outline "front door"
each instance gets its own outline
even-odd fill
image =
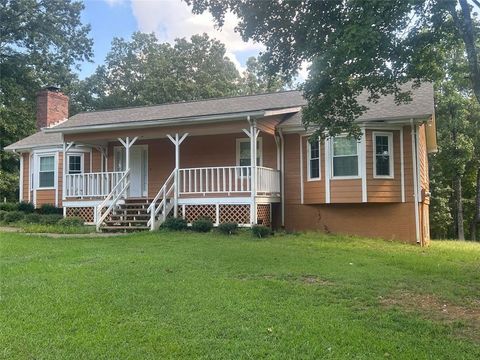
[[[129,197],[146,197],[148,194],[148,147],[145,145],[134,146],[130,149],[130,184]],[[115,147],[115,171],[125,171],[126,167],[126,156],[124,147]]]

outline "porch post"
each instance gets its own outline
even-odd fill
[[[256,224],[257,216],[256,202],[257,188],[257,140],[259,132],[256,125],[256,120],[251,120],[248,116],[248,120],[250,124],[250,129],[251,161],[251,202],[250,221],[252,225]]]
[[[125,147],[126,151],[126,167],[125,171],[128,172],[130,169],[130,149],[134,144],[137,141],[138,137],[136,137],[132,139],[129,138],[131,137],[126,137],[125,140],[118,138],[119,142]]]
[[[63,142],[62,161],[62,200],[66,200],[66,180],[67,168],[66,170],[67,164],[67,154],[69,150],[74,144],[74,142],[69,143]]]
[[[178,183],[180,163],[180,145],[185,139],[188,135],[188,133],[186,133],[180,138],[177,132],[174,139],[171,135],[166,135],[175,146],[175,159],[174,188],[174,217],[177,218],[178,216],[178,206],[179,188]]]

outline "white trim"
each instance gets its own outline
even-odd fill
[[[401,169],[401,200],[404,204],[405,200],[405,179],[404,171],[405,173],[404,166],[404,133],[403,126],[400,130],[400,159],[401,165],[400,163]]]
[[[334,173],[334,167],[333,163],[334,157],[351,157],[356,155],[347,155],[334,156],[334,142],[335,138],[342,138],[347,137],[346,133],[341,135],[336,136],[330,141],[331,147],[331,154],[330,158],[331,166],[331,180],[336,180],[361,179],[361,170],[362,172],[361,163],[361,154],[362,150],[361,147],[361,143],[360,141],[356,141],[357,145],[357,150],[356,157],[357,155],[357,175],[341,176],[335,176]]]
[[[57,178],[58,174],[58,162],[57,153],[43,153],[41,154],[36,154],[36,162],[38,170],[35,175],[37,181],[36,182],[36,187],[34,187],[38,190],[49,190],[56,189],[58,180]],[[45,187],[40,187],[40,172],[41,174],[40,165],[40,160],[41,158],[45,158],[48,157],[53,157],[54,159],[54,182],[53,186]]]
[[[365,128],[362,128],[361,149],[361,169],[360,171],[362,179],[362,202],[368,202],[367,183],[366,162],[366,146],[367,148],[366,141],[366,132]]]
[[[373,178],[378,179],[394,179],[394,155],[393,136],[393,132],[386,132],[372,131],[372,142],[373,146],[372,150],[373,160]],[[377,175],[376,160],[377,156],[376,151],[376,136],[383,136],[388,138],[389,163],[389,169],[390,175]]]
[[[102,203],[104,199],[99,199],[101,200],[80,200],[64,201],[63,204],[63,208],[87,207],[96,207]],[[116,204],[122,204],[124,203],[124,199],[119,199]],[[110,205],[112,202],[111,200],[106,203],[106,205]]]
[[[215,204],[230,205],[247,204],[251,204],[251,199],[248,195],[244,197],[214,197],[208,198],[210,197],[186,198],[178,198],[178,205],[211,205]]]
[[[33,153],[29,153],[29,172],[28,187],[29,191],[28,196],[29,202],[33,202],[34,206],[36,205],[34,189],[34,157]]]
[[[304,204],[304,184],[303,165],[303,136],[299,134],[299,148],[300,154],[299,152],[300,168],[300,188],[301,200],[301,204]]]
[[[20,161],[19,180],[19,200],[20,202],[24,201],[23,196],[23,191],[24,183],[23,185],[24,177],[23,178],[24,167],[23,154],[20,154]]]
[[[147,197],[148,199],[149,177],[149,149],[148,144],[141,144],[137,145],[130,145],[129,148],[140,148],[147,151],[147,156],[145,160],[146,162],[146,189],[143,189],[143,178],[142,181],[142,193],[141,197]],[[127,150],[124,146],[116,145],[113,148],[113,172],[122,171],[127,171],[126,168],[126,163],[125,165],[125,169],[119,170],[116,169],[117,157],[117,152],[118,150],[122,151],[122,149],[125,149],[125,158],[126,156]],[[130,174],[130,178],[133,176],[131,172]],[[145,196],[143,190],[145,190]],[[125,160],[126,162],[126,157]]]
[[[318,159],[315,159],[318,161],[319,165],[319,176],[314,178],[311,177],[310,164],[311,160],[311,145],[310,141],[307,140],[306,145],[307,143],[307,181],[320,181],[322,177],[322,165],[321,156],[322,158],[321,149],[321,142],[319,137],[317,141],[319,148],[319,152]],[[302,140],[302,145],[303,143],[303,138]],[[306,136],[308,135],[303,135]],[[302,167],[303,169],[303,164]]]
[[[419,134],[419,128],[417,124],[415,133],[416,135],[416,153],[417,165],[416,169],[417,173],[417,198],[419,203],[423,202],[422,201],[421,190],[421,186],[420,182],[421,180],[420,173],[421,175],[420,164],[420,156],[419,141],[420,143]]]
[[[284,139],[283,132],[281,128],[279,128],[278,131],[280,139],[280,144],[281,158],[280,162],[281,170],[280,168],[281,174],[281,199],[280,197],[281,205],[281,226],[284,227],[285,225],[285,157],[284,150],[285,152]]]
[[[240,167],[240,143],[250,143],[250,138],[236,138],[236,165]],[[263,166],[263,141],[261,136],[257,136],[258,148],[258,154],[257,158],[259,158],[259,165],[257,166]],[[252,164],[249,165],[252,166]]]
[[[416,167],[417,169],[417,154],[416,147],[417,149],[416,140],[416,131],[417,127],[414,124],[412,119],[411,126],[411,131],[412,153],[412,171],[413,175],[414,195],[413,193],[414,199],[414,204],[415,226],[416,242],[420,244],[420,228],[419,220],[418,197],[418,181]]]
[[[331,142],[331,138],[327,138],[324,142],[325,156],[325,201],[327,204],[331,202],[330,182],[331,180],[331,162],[330,158]]]

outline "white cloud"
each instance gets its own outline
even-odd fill
[[[239,20],[232,14],[226,14],[224,26],[220,29],[215,29],[213,18],[209,12],[199,15],[192,14],[191,9],[186,3],[179,0],[131,0],[132,12],[137,21],[138,29],[143,32],[154,32],[161,41],[165,41],[173,43],[174,39],[184,37],[189,38],[192,34],[206,33],[211,37],[216,39],[225,44],[227,52],[227,56],[232,60],[241,72],[243,68],[238,59],[236,53],[245,51],[258,52],[264,48],[262,44],[256,44],[252,41],[244,42],[239,34],[233,31]],[[109,2],[120,1],[122,0],[105,0]]]
[[[124,3],[124,0],[104,0],[108,5],[112,7]]]

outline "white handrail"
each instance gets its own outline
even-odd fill
[[[280,172],[281,171],[265,167],[257,166],[257,174],[256,181],[257,185],[256,190],[257,188],[257,194],[261,193],[262,194],[273,194],[280,195]]]
[[[97,217],[96,227],[97,231],[99,230],[101,225],[118,201],[128,189],[130,185],[130,182],[128,178],[131,170],[127,170],[119,181],[107,196],[102,203],[98,205],[96,210],[97,214],[96,219]],[[115,196],[112,201],[110,205],[102,215],[102,210],[110,200],[114,196]],[[124,185],[119,192],[118,190],[125,181]]]
[[[163,210],[162,214],[163,216],[163,221],[165,221],[167,213],[167,202],[168,198],[171,193],[175,188],[175,183],[174,179],[176,170],[174,169],[158,192],[155,197],[152,201],[147,210],[148,213],[150,213],[150,219],[147,224],[147,225],[151,227],[151,230],[155,230],[156,224],[156,217],[161,210]],[[161,200],[160,202],[157,207],[157,202],[160,198]],[[167,188],[171,182],[172,183],[168,189]]]

